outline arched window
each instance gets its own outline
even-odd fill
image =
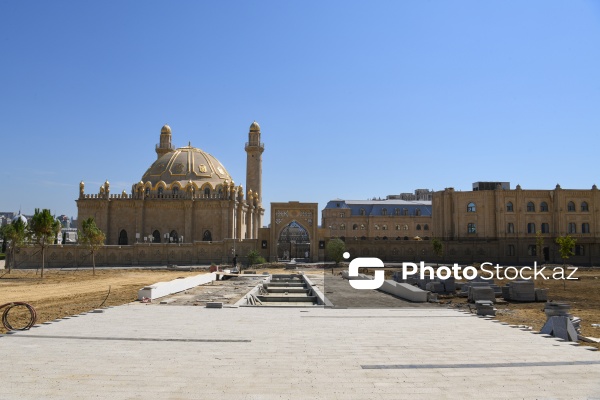
[[[575,234],[576,232],[576,224],[574,223],[569,223],[568,226],[568,233],[571,234]]]
[[[527,226],[527,232],[528,234],[532,234],[536,233],[535,227],[535,223],[528,223]]]
[[[527,212],[535,212],[535,206],[533,202],[528,202],[527,205]]]
[[[158,188],[158,195],[161,196],[163,195],[164,189],[162,186]]]
[[[468,223],[467,229],[467,233],[471,234],[475,234],[476,232],[476,224],[474,223]]]
[[[403,230],[408,230],[409,228],[407,224],[406,224],[403,226]]]
[[[380,228],[378,224],[376,224],[374,225],[375,229],[375,230],[379,230]]]
[[[383,224],[385,225],[382,225],[382,230],[387,230],[388,229],[387,225]]]
[[[424,224],[423,229],[423,230],[428,231],[429,229],[429,228],[428,224]]]
[[[150,188],[146,187],[145,190],[145,196],[149,196],[150,192]]]
[[[416,209],[415,211],[415,215],[418,216],[422,215],[421,214],[421,210],[420,209]]]
[[[541,232],[544,233],[550,233],[549,224],[547,223],[542,223],[541,226]]]
[[[506,205],[506,211],[509,212],[513,212],[513,203],[509,201]]]
[[[179,238],[178,234],[176,230],[172,230],[170,233],[171,242],[174,243],[178,243],[179,239]]]
[[[212,235],[210,231],[211,230],[206,230],[203,235],[203,241],[212,241]]]
[[[345,230],[346,228],[345,229],[345,224],[340,224],[339,230],[340,229],[341,230]]]
[[[510,234],[514,233],[514,224],[512,223],[508,223],[507,226],[507,233],[511,233]]]
[[[589,210],[588,203],[584,201],[584,202],[581,203],[581,211],[584,212],[588,212]]]
[[[575,205],[574,202],[570,201],[567,208],[568,212],[573,212],[577,209],[575,209]]]
[[[387,209],[385,208],[383,208],[381,212],[382,215],[385,216],[387,215]]]
[[[358,224],[353,224],[352,228],[353,230],[357,230],[358,228]]]
[[[360,215],[362,216],[366,215],[366,212],[364,208],[361,208],[359,212]]]
[[[404,238],[402,238],[406,241],[409,240],[408,236],[404,236]]]
[[[582,223],[582,226],[581,233],[590,233],[589,223]]]
[[[407,208],[403,208],[402,214],[405,216],[408,216],[408,210]]]
[[[118,240],[118,244],[121,245],[128,245],[128,238],[126,230],[124,230],[124,229],[120,231]]]
[[[475,203],[471,202],[469,204],[468,202],[467,208],[467,212],[476,212],[476,207]]]
[[[206,187],[204,190],[204,194],[206,197],[210,197],[210,188]]]
[[[382,240],[383,239],[384,240],[388,240],[388,237],[387,236],[383,236]]]
[[[397,224],[395,228],[397,229],[395,230],[400,230],[401,228],[402,227],[398,224],[398,226]]]
[[[542,202],[540,205],[540,212],[548,212],[548,204],[546,202]]]
[[[416,230],[420,231],[421,229],[421,225],[419,224],[416,225]]]
[[[161,243],[161,236],[159,231],[155,229],[152,235],[152,242],[155,243]]]
[[[361,224],[360,227],[361,230],[365,230],[365,225],[363,224]]]
[[[179,192],[179,188],[180,187],[176,186],[172,188],[172,195],[175,196],[173,197],[178,196]]]
[[[401,215],[400,214],[400,209],[396,208],[394,210],[394,214],[397,216]]]

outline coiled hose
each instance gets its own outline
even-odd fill
[[[4,326],[8,331],[17,330],[27,330],[31,328],[35,323],[37,319],[37,315],[34,307],[27,303],[23,302],[13,302],[0,305],[0,310],[4,309],[2,316],[2,322]],[[9,322],[8,318],[10,310],[15,307],[25,307],[29,311],[30,317],[29,321],[24,327],[16,328],[12,326]]]

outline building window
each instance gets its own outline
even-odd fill
[[[345,229],[345,224],[340,224],[339,230],[340,229],[341,230],[345,230],[346,228]]]
[[[416,230],[420,231],[421,229],[421,225],[419,224],[416,225]]]
[[[512,202],[508,202],[506,206],[506,211],[509,212],[513,212],[513,204]]]
[[[515,254],[515,249],[514,245],[510,244],[512,245],[508,245],[507,252],[508,252],[508,256],[514,256]]]
[[[569,223],[568,226],[568,233],[571,234],[575,234],[576,232],[576,224],[574,223]]]
[[[375,230],[379,230],[380,228],[378,224],[376,224],[374,225],[375,229]]]
[[[541,229],[542,233],[550,233],[549,224],[547,223],[542,223],[541,225]]]
[[[527,226],[527,232],[528,234],[532,234],[536,233],[535,224],[536,223],[528,223]]]
[[[403,211],[402,212],[404,216],[408,216],[408,210],[407,208],[403,208]]]
[[[548,212],[548,204],[546,202],[542,202],[540,205],[540,212]]]
[[[590,233],[589,223],[582,223],[581,233]]]
[[[345,213],[343,212],[342,211],[339,215],[340,218],[344,218],[345,217]]]
[[[366,240],[366,237],[365,236],[361,236],[361,240]]]
[[[578,256],[584,256],[585,254],[585,250],[583,245],[575,245],[575,255]]]
[[[507,226],[507,233],[511,234],[514,233],[514,224],[512,223],[508,223]]]
[[[468,223],[467,229],[467,233],[471,234],[475,234],[476,232],[476,224],[474,223]]]
[[[204,189],[204,195],[208,197],[210,196],[210,187],[209,189],[208,187]]]
[[[535,212],[535,206],[533,202],[528,202],[527,205],[527,212]]]
[[[161,196],[162,196],[164,191],[163,187],[159,187],[158,190],[158,195]]]
[[[588,212],[589,210],[588,203],[584,201],[584,202],[581,203],[581,211],[584,212]]]
[[[568,204],[567,209],[568,212],[573,212],[577,209],[575,209],[575,205],[574,202],[570,201]]]
[[[358,224],[353,224],[352,228],[353,230],[357,230],[358,228]]]
[[[159,231],[157,230],[155,230],[152,234],[152,242],[155,243],[161,243],[161,236]]]
[[[401,228],[401,226],[400,225],[396,225],[396,230],[400,230]]]
[[[382,230],[387,230],[387,228],[388,230],[387,225],[382,225]]]
[[[387,209],[385,208],[383,208],[381,212],[381,213],[383,216],[387,216]]]
[[[360,215],[362,216],[366,215],[366,212],[364,208],[361,208],[359,212]]]
[[[401,215],[400,214],[400,209],[396,208],[395,207],[394,214],[397,216]]]
[[[528,255],[531,256],[537,256],[537,246],[535,245],[529,245],[528,248]]]
[[[424,230],[428,231],[429,229],[429,228],[428,224],[424,224],[423,230]]]
[[[179,187],[176,186],[172,188],[172,192],[173,196],[177,196],[179,192]]]
[[[407,241],[408,240],[409,240],[408,236],[404,236],[403,240]]]
[[[149,196],[150,192],[150,188],[147,187],[145,190],[145,196]]]
[[[471,202],[467,205],[467,212],[476,212],[476,207],[475,203]]]
[[[405,224],[403,227],[403,230],[408,230],[409,229],[408,225]]]
[[[336,224],[332,224],[330,227],[331,230],[335,230],[337,229],[337,225]]]
[[[382,240],[388,240],[388,237],[387,236],[383,236]]]
[[[360,227],[361,230],[365,230],[365,225],[363,224],[361,224]]]
[[[203,235],[203,241],[212,241],[212,235],[210,231],[208,230],[206,230]]]

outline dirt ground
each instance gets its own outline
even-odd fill
[[[120,305],[137,300],[137,291],[144,286],[158,282],[199,274],[199,271],[180,271],[137,269],[100,269],[94,277],[91,270],[61,271],[52,269],[46,270],[44,280],[40,279],[35,270],[14,270],[9,274],[0,269],[0,304],[16,301],[28,302],[36,308],[39,323],[92,310],[101,306]],[[592,324],[600,324],[600,269],[586,269],[580,268],[575,275],[580,280],[567,282],[564,289],[562,281],[552,280],[535,280],[536,287],[549,288],[548,300],[570,302],[572,314],[581,318],[581,329],[584,336],[600,338],[600,327],[593,327]],[[501,302],[496,305],[498,320],[512,324],[531,326],[535,331],[540,330],[546,320],[543,303],[529,303]],[[441,307],[466,307],[466,298],[440,296]],[[25,314],[15,309],[10,315],[10,320],[15,327],[24,322]],[[289,273],[293,271],[277,268],[257,269],[257,273]],[[323,269],[305,269],[308,274],[322,273]],[[600,344],[582,343],[586,345],[600,348]],[[502,286],[507,282],[496,280],[496,284]],[[5,330],[0,323],[0,332],[4,334]],[[327,268],[325,273],[332,273]]]

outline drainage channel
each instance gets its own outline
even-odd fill
[[[302,307],[325,306],[331,306],[331,303],[327,300],[323,294],[310,280],[306,275],[300,274],[276,274],[270,276],[256,286],[238,301],[235,305],[244,306],[275,307]]]

